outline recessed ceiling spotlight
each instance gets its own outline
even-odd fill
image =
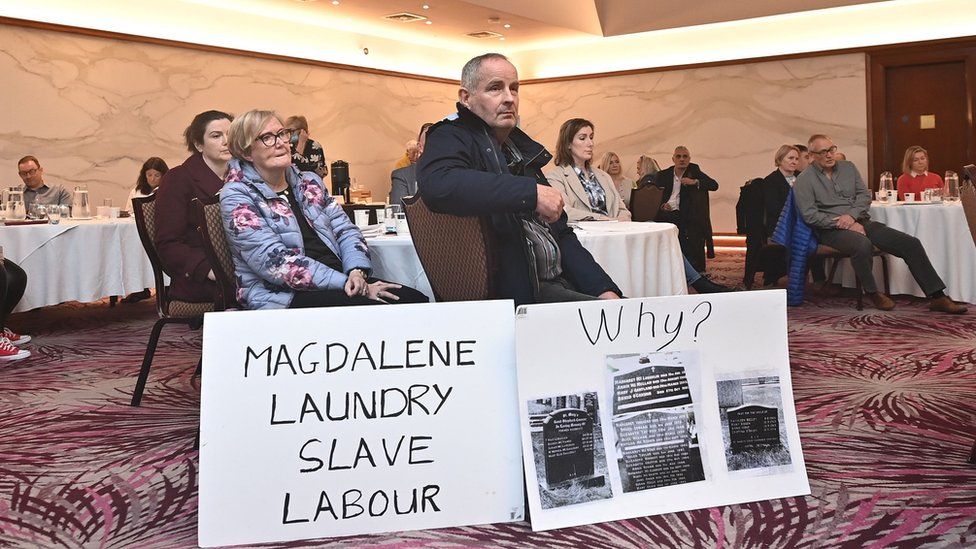
[[[512,25],[507,23],[503,25],[505,29],[510,29]]]
[[[340,5],[340,0],[332,0],[332,5],[336,6]]]
[[[431,7],[427,4],[423,4],[422,7],[422,9],[427,10]]]
[[[505,37],[500,37],[499,40],[501,41],[505,41]]]
[[[431,20],[428,20],[424,23],[431,26],[432,22]]]

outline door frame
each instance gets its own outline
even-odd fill
[[[920,43],[874,48],[867,51],[867,76],[868,176],[867,185],[873,190],[884,166],[881,165],[890,144],[886,141],[885,122],[886,100],[886,69],[893,67],[963,61],[965,66],[966,102],[966,116],[968,131],[965,136],[967,159],[976,163],[976,126],[973,121],[976,114],[976,38],[971,37],[963,40],[949,40],[938,43]]]

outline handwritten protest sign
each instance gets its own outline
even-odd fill
[[[792,398],[786,330],[785,292],[769,291],[540,305],[520,307],[516,318],[520,417],[531,521],[534,531],[809,493]],[[563,452],[555,463],[547,451],[544,425],[571,412],[580,425],[595,425],[591,431],[574,432],[577,451]]]
[[[490,302],[211,313],[205,318],[201,412],[199,543],[204,546],[252,543],[521,520],[524,500],[515,385],[513,305],[509,301]]]

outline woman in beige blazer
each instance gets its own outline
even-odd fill
[[[545,175],[551,185],[562,192],[565,203],[565,209],[570,222],[588,220],[612,220],[631,221],[631,215],[623,201],[610,175],[591,165],[594,143],[594,125],[585,119],[576,118],[565,121],[560,128],[556,150],[555,167]]]

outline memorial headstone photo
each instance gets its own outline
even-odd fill
[[[613,497],[607,477],[607,461],[601,434],[597,395],[594,391],[581,395],[565,395],[535,399],[528,402],[538,485],[543,508],[552,508]]]
[[[717,390],[726,462],[729,471],[749,471],[753,474],[769,474],[790,469],[791,461],[782,410],[782,400],[778,376],[769,375],[717,381]]]

